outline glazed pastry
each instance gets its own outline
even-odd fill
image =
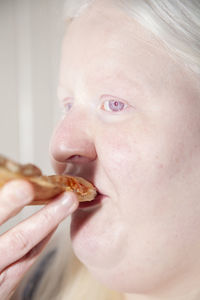
[[[58,175],[44,176],[39,168],[32,164],[28,164],[22,165],[4,157],[5,156],[0,155],[0,188],[7,182],[14,179],[22,179],[26,180],[32,184],[34,191],[35,196],[33,202],[30,203],[30,205],[40,205],[47,204],[49,201],[63,192],[67,191],[71,191],[75,192],[78,198],[79,202],[92,201],[97,194],[96,188],[92,184],[86,180],[80,177],[76,177],[65,175]]]

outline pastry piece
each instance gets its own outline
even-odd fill
[[[47,204],[51,199],[65,191],[71,191],[75,192],[78,198],[79,202],[92,201],[98,193],[95,188],[91,183],[80,177],[76,177],[65,175],[58,175],[44,176],[39,168],[31,164],[22,165],[6,158],[0,155],[0,188],[7,182],[14,179],[24,179],[31,183],[33,187],[35,196],[33,202],[30,203],[30,205],[40,205]]]

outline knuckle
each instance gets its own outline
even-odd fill
[[[25,233],[21,230],[18,230],[14,231],[14,232],[12,236],[11,243],[11,245],[12,249],[18,251],[22,251],[23,249],[23,251],[29,248],[30,242],[28,237],[26,237]]]
[[[48,225],[49,224],[53,224],[51,223],[55,220],[54,219],[52,215],[48,210],[44,210],[41,216],[41,220],[42,226]]]

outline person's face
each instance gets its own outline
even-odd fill
[[[179,282],[184,282],[185,290],[194,283],[194,280],[200,281],[200,119],[200,98],[195,79],[172,59],[162,44],[130,17],[107,1],[101,1],[94,4],[70,24],[64,37],[60,72],[59,95],[66,110],[54,133],[51,144],[51,154],[55,171],[59,173],[66,171],[71,174],[82,176],[92,181],[103,195],[101,205],[77,210],[72,217],[71,232],[72,244],[77,257],[84,263],[94,275],[111,288],[130,293],[150,293],[159,292],[167,286],[168,292],[172,290],[175,282],[178,290]]]

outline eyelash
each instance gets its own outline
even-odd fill
[[[73,105],[72,100],[71,98],[65,98],[65,99],[60,101],[60,104],[63,115],[64,114],[68,113],[71,109]]]
[[[106,112],[119,113],[127,109],[128,108],[128,104],[125,102],[120,100],[120,99],[107,95],[107,99],[108,97],[110,98],[106,100],[101,104],[100,108]],[[66,98],[60,102],[61,107],[63,114],[64,114],[68,113],[71,109],[73,105],[72,100],[72,98]],[[104,96],[100,98],[104,98],[106,96]]]
[[[119,113],[124,110],[128,108],[128,104],[123,101],[122,101],[118,99],[114,99],[113,97],[110,97],[110,99],[104,101],[102,105],[101,104],[101,109],[108,112]]]

